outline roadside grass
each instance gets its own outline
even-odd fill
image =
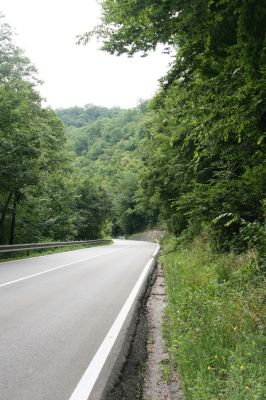
[[[265,319],[265,281],[262,272],[257,264],[255,254],[249,253],[240,255],[230,254],[217,254],[212,250],[207,238],[201,236],[189,245],[182,245],[177,252],[162,255],[160,259],[164,268],[168,301],[165,318],[168,323],[164,323],[164,334],[179,373],[181,374],[186,400],[262,400],[266,398],[266,369],[265,356],[266,342],[263,330]],[[167,236],[163,241],[163,254],[175,247],[175,238]]]
[[[93,244],[73,245],[61,247],[57,247],[48,249],[42,249],[28,250],[16,252],[4,253],[0,254],[0,263],[18,260],[21,259],[36,257],[46,255],[54,254],[59,253],[76,250],[94,247],[110,245],[112,243],[110,239],[110,243],[97,243]]]

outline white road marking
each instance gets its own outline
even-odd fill
[[[69,400],[88,400],[90,395],[108,356],[109,355],[123,325],[142,285],[148,273],[150,268],[154,261],[154,257],[158,254],[160,247],[158,244],[152,258],[148,262],[145,267],[126,301],[113,324],[103,341],[82,377],[80,381],[72,394]]]
[[[61,269],[67,267],[71,265],[77,264],[82,262],[91,260],[101,256],[108,255],[117,251],[119,251],[119,249],[118,249],[102,254],[100,254],[87,258],[73,262],[61,265],[54,268],[49,269],[38,273],[33,274],[14,280],[1,284],[0,283],[0,288],[6,286],[19,282],[36,277],[53,271]]]

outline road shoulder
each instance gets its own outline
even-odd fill
[[[144,377],[143,393],[142,396],[143,400],[182,400],[183,398],[181,383],[172,365],[171,358],[166,348],[162,332],[162,325],[164,317],[164,309],[167,303],[165,289],[163,271],[160,265],[158,265],[158,272],[147,303],[147,317],[149,336],[148,334],[147,353],[147,359]]]

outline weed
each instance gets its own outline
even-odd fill
[[[266,368],[263,352],[266,344],[263,328],[265,315],[263,277],[258,272],[256,260],[251,253],[239,255],[231,254],[218,254],[214,252],[207,239],[198,237],[192,244],[181,247],[174,253],[165,254],[161,259],[165,272],[168,299],[167,316],[172,322],[163,328],[169,331],[164,335],[168,338],[171,352],[182,376],[187,400],[263,400],[266,396],[266,388],[265,384]],[[173,245],[175,239],[167,237],[164,242],[163,252],[167,252]]]
[[[162,360],[161,363],[161,367],[163,380],[164,382],[168,382],[170,380],[171,374],[170,364],[169,363],[169,359],[165,358],[167,359]]]

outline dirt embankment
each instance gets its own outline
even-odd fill
[[[165,232],[162,230],[148,230],[143,232],[134,234],[129,237],[130,240],[138,240],[152,242],[160,241],[160,239],[164,236]]]

